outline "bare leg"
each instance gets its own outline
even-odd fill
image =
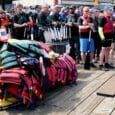
[[[114,48],[111,48],[109,54],[109,63],[112,64],[113,64],[114,51]]]
[[[108,63],[109,61],[108,62],[109,58],[110,47],[107,47],[105,50],[105,63]]]
[[[93,63],[94,57],[94,52],[91,52],[90,55],[90,63]]]
[[[103,47],[102,48],[100,54],[100,65],[103,65],[103,61],[105,57],[105,54],[106,50],[105,49],[107,48]]]
[[[83,63],[85,63],[86,57],[86,53],[85,52],[81,52],[81,56]]]

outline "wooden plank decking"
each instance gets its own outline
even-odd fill
[[[109,71],[103,71],[92,69],[89,71],[84,70],[80,68],[79,71],[78,84],[76,87],[75,85],[71,86],[68,85],[61,88],[57,89],[53,91],[48,92],[44,99],[40,104],[40,105],[33,110],[24,110],[6,111],[2,111],[1,110],[0,115],[115,115],[115,110],[114,112],[115,106],[115,98],[109,97],[99,96],[96,94],[99,88],[103,86],[106,82],[114,76],[115,76],[115,69],[113,69]]]

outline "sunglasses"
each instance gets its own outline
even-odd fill
[[[15,13],[15,11],[11,11],[10,13]]]
[[[83,11],[85,12],[89,12],[89,10],[85,10],[87,11]]]
[[[5,12],[1,12],[0,14],[5,14]]]

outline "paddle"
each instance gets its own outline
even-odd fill
[[[91,35],[91,31],[90,29],[89,36],[89,42],[87,47],[88,51],[86,55],[86,61],[85,59],[84,69],[89,70],[90,68],[90,50],[89,52],[90,47]]]

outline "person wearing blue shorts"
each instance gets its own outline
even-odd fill
[[[94,42],[93,38],[88,39],[86,38],[80,38],[80,51],[83,52],[89,52],[87,51],[92,52],[96,51],[95,50],[94,46]]]
[[[90,53],[90,66],[96,68],[96,67],[93,62],[94,54],[95,50],[93,36],[93,26],[94,28],[93,20],[90,16],[90,12],[89,7],[87,7],[87,6],[83,8],[83,15],[79,17],[78,21],[79,29],[80,42],[80,46],[81,56],[83,63],[85,64],[86,59],[86,55],[89,50]]]

